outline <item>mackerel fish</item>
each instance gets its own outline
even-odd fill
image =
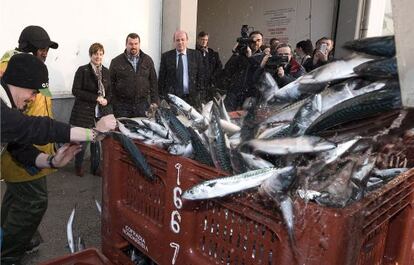
[[[187,190],[182,194],[182,198],[189,200],[198,200],[215,198],[219,197],[223,197],[227,195],[245,190],[259,186],[266,179],[275,175],[281,175],[294,174],[294,167],[289,166],[284,168],[267,168],[250,171],[245,173],[233,176],[214,179],[202,182],[194,186]]]

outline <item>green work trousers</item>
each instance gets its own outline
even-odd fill
[[[1,206],[1,226],[3,230],[3,239],[1,253],[1,265],[18,264],[25,253],[26,246],[29,244],[32,237],[36,231],[40,223],[47,208],[48,200],[46,177],[42,177],[32,181],[20,182],[18,183],[6,182],[7,188]]]

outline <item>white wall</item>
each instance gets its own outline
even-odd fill
[[[103,43],[105,50],[104,65],[108,67],[112,58],[123,52],[125,48],[125,39],[128,33],[135,32],[141,36],[141,49],[152,57],[157,69],[160,61],[161,43],[161,26],[162,0],[124,0],[120,1],[102,0],[73,0],[67,1],[45,0],[34,1],[28,0],[0,0],[0,25],[1,33],[0,50],[1,56],[4,52],[17,46],[19,36],[23,28],[29,25],[38,25],[45,28],[52,40],[58,42],[59,46],[58,50],[50,49],[46,64],[48,65],[51,91],[55,95],[70,93],[75,71],[79,66],[89,62],[88,50],[90,45],[95,42]]]
[[[173,36],[174,32],[180,29],[186,31],[189,36],[189,40],[188,47],[194,47],[196,42],[197,8],[197,0],[163,0],[163,16],[162,39],[162,52],[164,52],[175,48],[173,40]]]
[[[304,39],[311,38],[313,43],[322,36],[332,37],[332,31],[335,4],[335,0],[246,0],[242,1],[238,0],[198,0],[198,16],[197,27],[198,31],[207,31],[210,35],[209,45],[214,49],[218,50],[224,64],[231,54],[231,50],[240,34],[241,25],[247,24],[262,32],[266,40],[272,37],[282,38],[294,46],[299,41]]]

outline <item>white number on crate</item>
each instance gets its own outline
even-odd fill
[[[180,163],[176,163],[175,166],[175,167],[177,170],[177,184],[179,187],[180,183],[180,174],[182,165]]]
[[[180,227],[181,217],[180,213],[176,210],[174,210],[171,215],[171,219],[170,223],[171,229],[174,233],[178,234],[180,231]],[[176,217],[177,219],[179,221],[176,221]]]
[[[177,209],[181,209],[182,207],[182,201],[180,197],[182,193],[182,189],[179,187],[175,187],[173,191],[174,195],[174,204]]]
[[[180,245],[174,242],[172,242],[171,241],[170,246],[175,249],[174,252],[173,257],[171,261],[171,265],[172,264],[174,265],[176,261],[179,251],[180,246],[178,246]]]

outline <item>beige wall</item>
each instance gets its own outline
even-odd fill
[[[162,43],[161,48],[162,52],[170,50],[174,48],[173,41],[173,35],[175,31],[179,29],[183,30],[187,32],[189,36],[189,47],[194,47],[196,39],[197,11],[197,0],[163,0],[163,10],[162,33]]]
[[[412,24],[412,10],[414,10],[414,2],[411,0],[392,0],[392,6],[394,21],[394,27],[395,33],[398,68],[402,95],[403,106],[413,108],[414,106],[414,54],[412,51],[412,46],[414,42],[414,30]]]
[[[198,0],[198,21],[197,28],[198,32],[202,30],[207,31],[210,35],[210,47],[219,51],[221,58],[224,64],[231,54],[231,50],[240,34],[241,25],[247,24],[255,29],[263,32],[266,39],[273,37],[269,30],[271,27],[267,25],[268,19],[264,14],[265,10],[276,9],[290,8],[295,11],[288,14],[292,21],[288,24],[287,35],[290,43],[294,45],[299,41],[304,39],[311,38],[313,42],[323,36],[332,36],[333,23],[335,4],[335,0],[320,0],[316,1],[306,0],[246,0],[242,1],[238,0]],[[310,10],[313,15],[309,18]]]

